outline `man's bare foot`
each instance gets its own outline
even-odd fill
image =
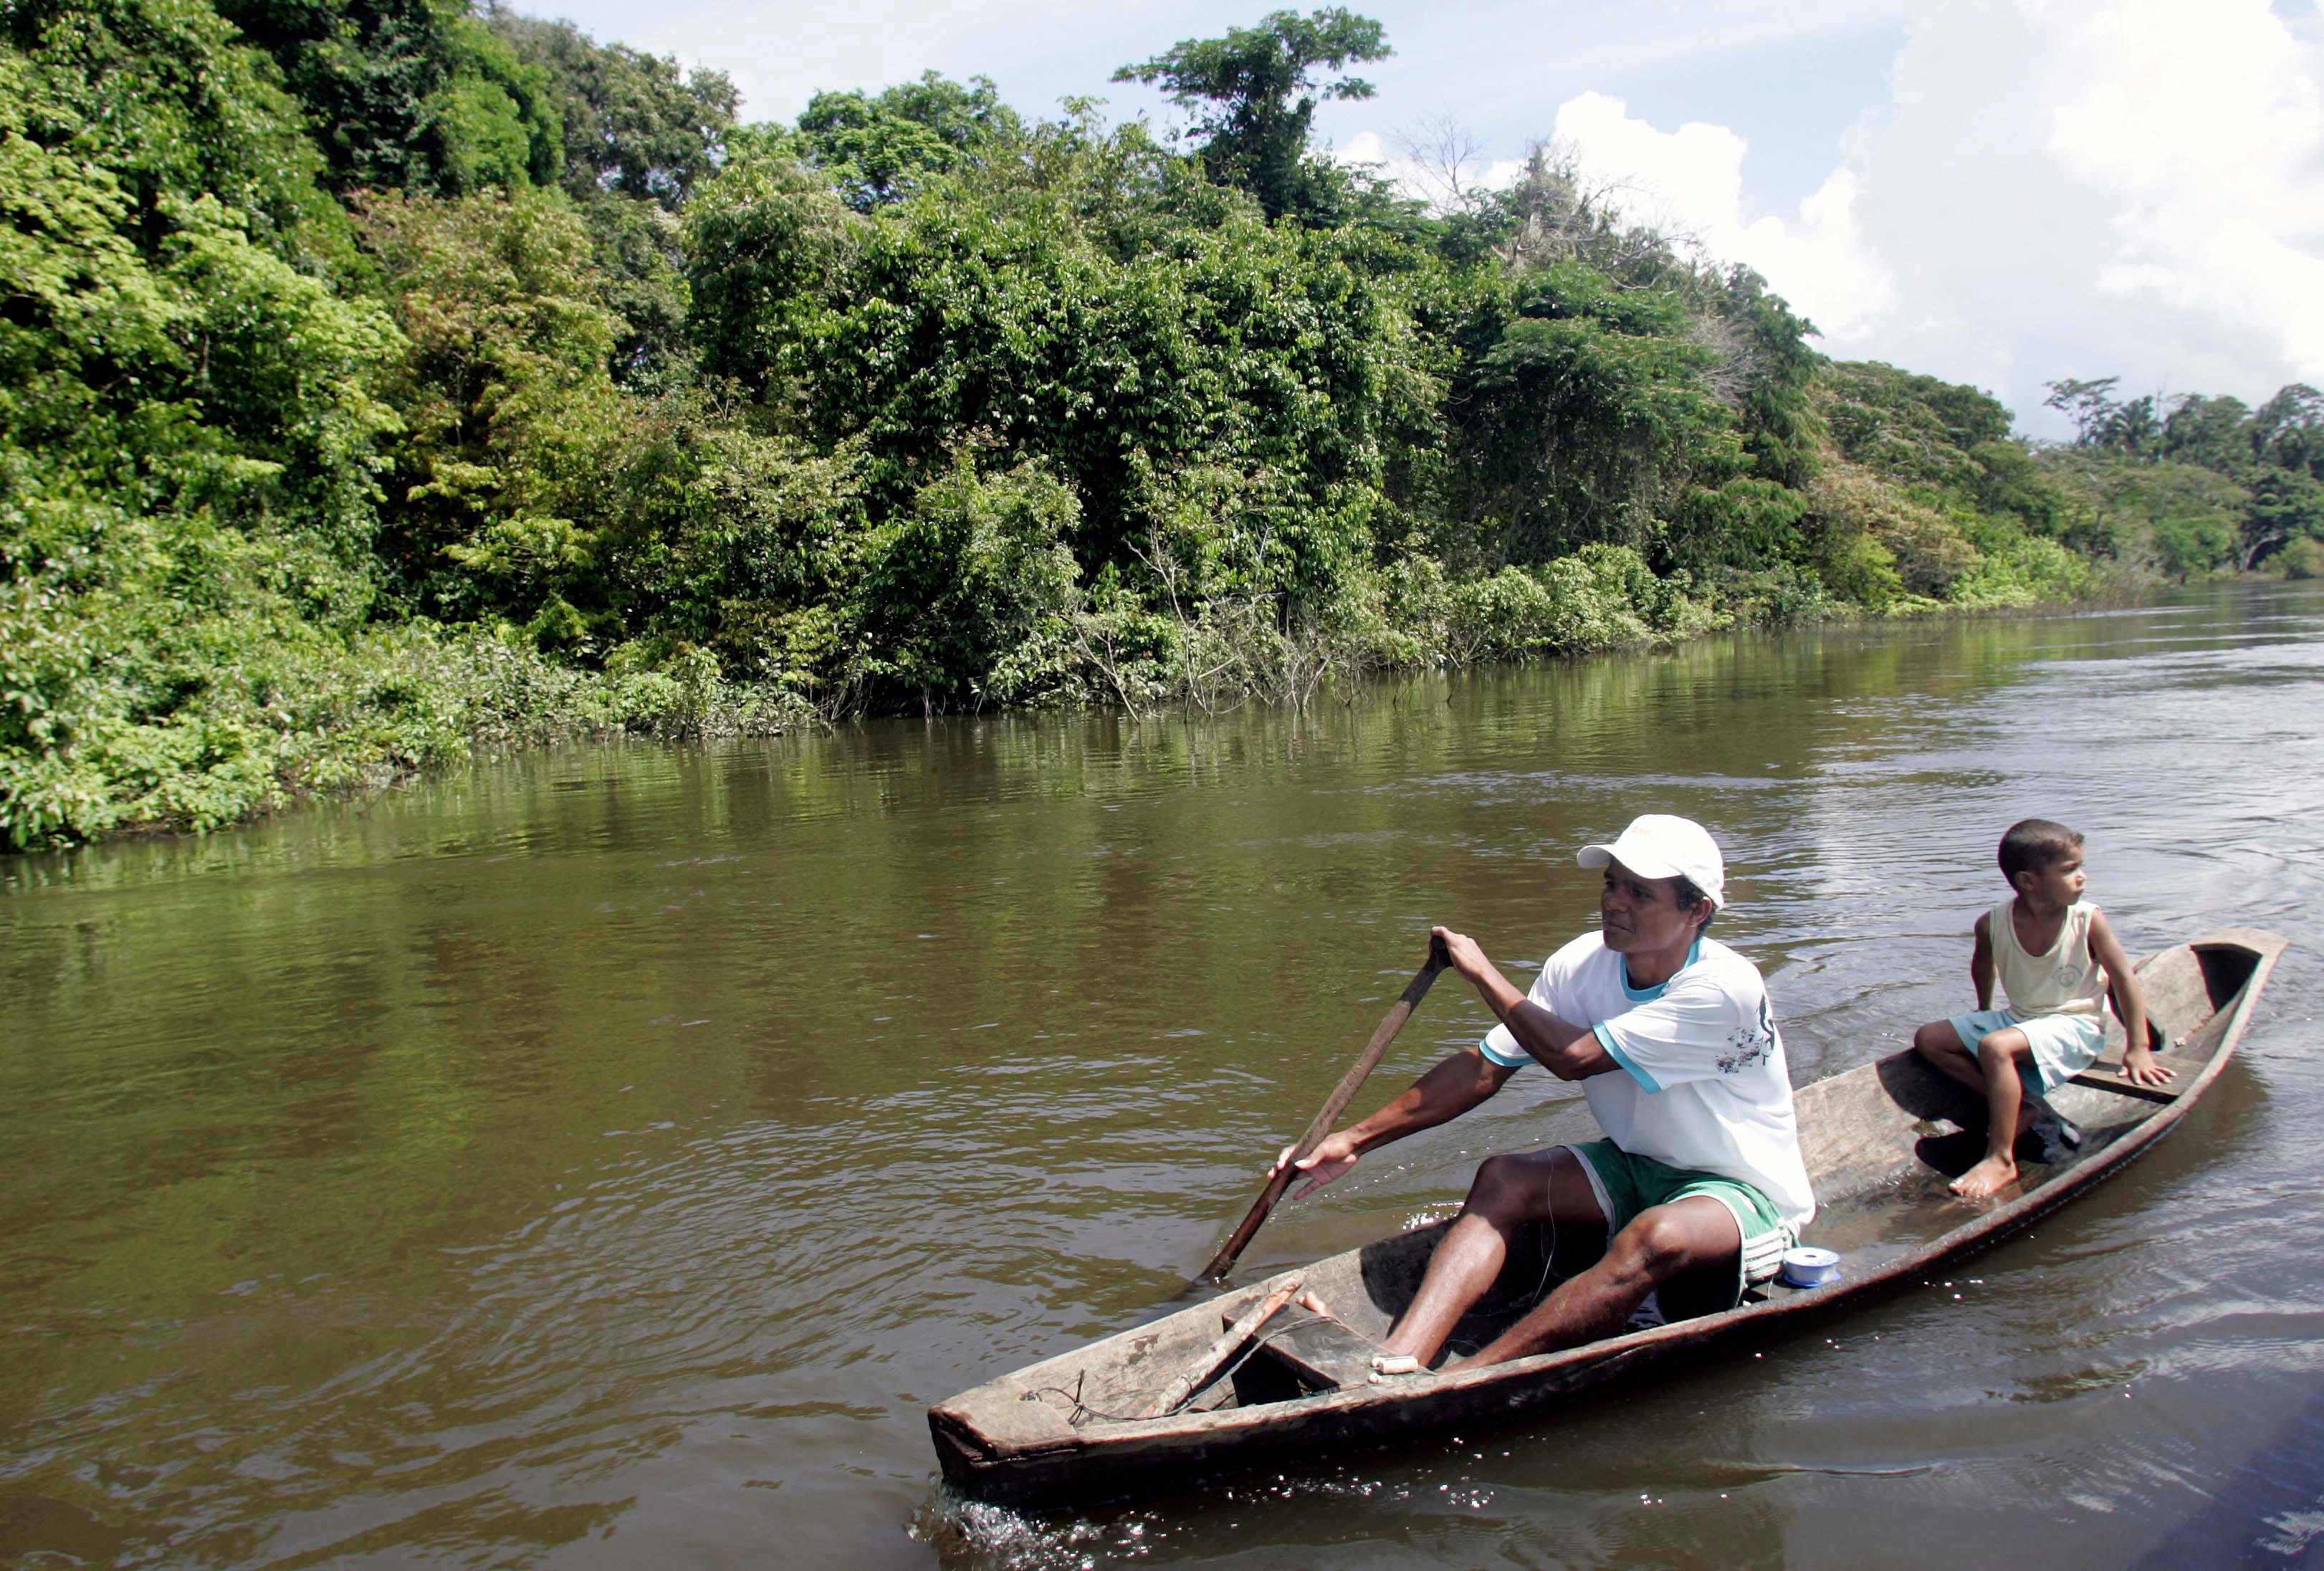
[[[1950,1185],[1950,1192],[1965,1197],[1980,1198],[1991,1196],[2017,1178],[2018,1171],[2013,1157],[2007,1151],[1987,1157]]]

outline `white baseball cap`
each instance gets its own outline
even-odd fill
[[[1580,866],[1599,869],[1614,861],[1646,879],[1686,877],[1710,899],[1715,910],[1724,906],[1722,855],[1708,831],[1690,818],[1650,813],[1635,818],[1612,845],[1587,845],[1576,854]]]

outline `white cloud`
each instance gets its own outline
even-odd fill
[[[1619,202],[1630,218],[1692,236],[1714,256],[1754,267],[1829,337],[1844,337],[1888,303],[1891,292],[1885,272],[1860,246],[1853,217],[1858,179],[1852,170],[1840,169],[1798,206],[1795,220],[1769,215],[1747,220],[1741,200],[1746,141],[1729,127],[1694,121],[1666,133],[1628,115],[1623,101],[1592,91],[1570,99],[1556,111],[1555,135],[1572,147],[1585,174],[1623,187]]]
[[[2324,373],[2324,261],[2312,249],[2324,231],[2324,184],[2317,162],[2324,149],[2324,113],[2310,53],[2264,5],[2207,6],[2200,12],[2149,0],[2129,0],[2090,15],[2071,35],[2071,48],[2089,77],[2080,95],[2052,110],[2048,150],[2071,172],[2122,199],[2116,218],[2119,259],[2098,273],[2098,286],[2122,297],[2148,296],[2183,310],[2210,310],[2280,326],[2285,360],[2303,376]]]
[[[1931,0],[1912,19],[1888,78],[1889,101],[1869,109],[1843,140],[1833,171],[1792,215],[1747,214],[1742,199],[1746,138],[1727,126],[1694,121],[1667,131],[1629,116],[1622,100],[1592,91],[1565,100],[1555,124],[1595,177],[1635,180],[1634,216],[1693,233],[1714,255],[1751,264],[1822,329],[1831,353],[1884,359],[1992,389],[2032,428],[2056,435],[2041,384],[2056,377],[2121,374],[2126,393],[2231,392],[2255,401],[2290,380],[2324,381],[2324,101],[2318,50],[2260,0]]]
[[[1857,189],[1854,171],[1840,169],[1803,202],[1792,222],[1770,215],[1746,220],[1742,205],[1744,139],[1728,127],[1695,121],[1666,133],[1628,115],[1623,100],[1590,91],[1567,100],[1554,114],[1554,138],[1572,150],[1585,178],[1608,189],[1627,218],[1695,242],[1714,257],[1753,265],[1826,334],[1849,331],[1888,300],[1886,278],[1858,245],[1851,212]],[[1409,194],[1432,201],[1443,198],[1446,185],[1439,173],[1393,150],[1378,133],[1363,132],[1351,138],[1339,155],[1346,162],[1373,165]],[[1504,189],[1522,175],[1522,161],[1474,158],[1462,167],[1464,186]]]
[[[1863,182],[1858,214],[1869,248],[1893,268],[1899,310],[1868,325],[1858,351],[1992,388],[2034,429],[2062,435],[2062,424],[2039,408],[2045,380],[2119,374],[2126,393],[2216,392],[2262,399],[2285,381],[2324,377],[2324,292],[2316,258],[2324,190],[2324,125],[2317,116],[2317,55],[2259,0],[2065,0],[2048,5],[1959,0],[1917,17],[1891,72],[1892,104],[1861,125],[1847,151]]]

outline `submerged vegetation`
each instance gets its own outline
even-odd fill
[[[1309,147],[1317,99],[1370,94],[1348,70],[1387,52],[1379,24],[1340,10],[1285,14],[1123,67],[1193,112],[1180,140],[1075,100],[1052,121],[1025,116],[981,79],[819,95],[794,124],[741,125],[728,80],[505,11],[424,0],[6,0],[0,35],[0,843],[26,847],[143,825],[201,827],[456,757],[477,740],[628,729],[683,736],[871,713],[1090,700],[1133,707],[1304,692],[1362,672],[1614,647],[1743,620],[2026,604],[2086,593],[2096,572],[2324,566],[2324,399],[2300,387],[2253,412],[2227,399],[2115,404],[2105,384],[2060,384],[2085,439],[2037,454],[1990,397],[1882,365],[1831,364],[1763,280],[1628,224],[1547,151],[1512,189],[1425,206]]]

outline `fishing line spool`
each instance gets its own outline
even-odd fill
[[[1839,1280],[1841,1256],[1831,1250],[1812,1246],[1799,1246],[1785,1252],[1782,1258],[1782,1278],[1789,1285],[1799,1288],[1814,1288],[1826,1286]]]

